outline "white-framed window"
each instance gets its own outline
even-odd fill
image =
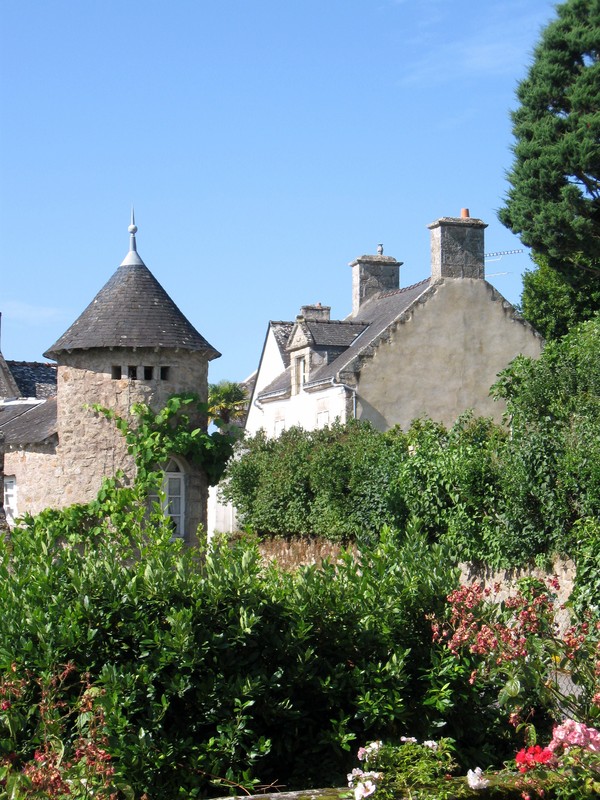
[[[297,394],[301,391],[308,378],[307,365],[307,360],[305,356],[299,356],[294,359],[294,393]]]
[[[7,523],[12,526],[17,515],[17,497],[16,476],[4,476],[4,507]]]
[[[185,474],[176,460],[172,458],[164,468],[160,502],[164,514],[170,518],[174,538],[185,538]],[[150,503],[156,503],[160,500],[157,495],[150,495],[149,499]]]

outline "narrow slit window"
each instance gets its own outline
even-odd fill
[[[152,366],[144,366],[144,380],[152,380],[153,378],[153,373],[154,371]]]
[[[136,380],[137,378],[137,366],[131,364],[128,368],[128,375],[129,379]]]
[[[119,365],[113,365],[111,371],[111,376],[113,380],[118,380],[122,378],[122,367]]]
[[[12,526],[17,515],[17,491],[16,476],[4,476],[4,509],[7,523]]]

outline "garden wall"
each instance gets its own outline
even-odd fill
[[[556,559],[548,571],[537,567],[499,570],[468,564],[460,565],[462,583],[482,582],[486,588],[490,589],[494,598],[498,601],[505,600],[519,579],[526,577],[536,577],[540,579],[557,576],[560,587],[557,593],[559,603],[566,603],[573,589],[576,568],[574,562],[568,559]],[[342,545],[320,537],[271,537],[263,540],[258,544],[261,555],[265,561],[275,561],[283,569],[292,569],[299,566],[316,564],[326,558],[335,561],[342,549]]]

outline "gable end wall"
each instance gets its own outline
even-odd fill
[[[437,283],[408,310],[388,332],[387,338],[381,338],[369,357],[355,365],[360,371],[358,377],[358,417],[370,420],[377,428],[384,430],[397,424],[406,430],[413,419],[426,416],[450,426],[462,412],[472,407],[477,415],[490,416],[500,423],[505,406],[489,398],[489,390],[499,372],[519,353],[534,357],[540,356],[543,340],[487,282],[477,279],[447,279]]]

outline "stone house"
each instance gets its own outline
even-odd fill
[[[5,506],[8,521],[26,512],[36,513],[47,507],[61,507],[94,499],[104,476],[112,476],[119,470],[131,477],[134,466],[123,438],[112,423],[88,408],[95,402],[127,418],[132,404],[142,401],[157,411],[173,393],[192,392],[207,400],[209,361],[220,355],[188,321],[140,258],[136,244],[137,229],[132,218],[129,252],[115,273],[66,332],[43,354],[57,365],[10,362],[0,357],[0,431],[4,439]],[[198,525],[206,525],[207,482],[204,473],[175,456],[164,466],[166,501],[176,534],[186,541],[194,541]],[[198,419],[194,423],[205,426],[206,420]]]
[[[352,312],[343,320],[331,320],[329,306],[304,305],[294,321],[271,321],[268,326],[245,430],[252,434],[262,428],[270,437],[295,424],[309,430],[352,418],[367,420],[382,431],[399,424],[405,430],[416,417],[427,417],[450,426],[467,408],[500,421],[503,407],[488,395],[498,373],[519,353],[538,357],[543,343],[539,335],[484,277],[484,231],[486,224],[463,209],[459,218],[440,218],[431,224],[431,271],[429,277],[412,286],[400,287],[401,262],[384,254],[364,255],[352,262]]]

